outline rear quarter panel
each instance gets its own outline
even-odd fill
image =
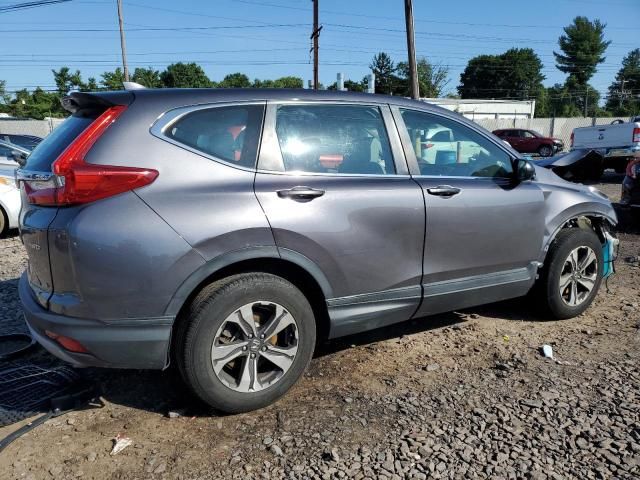
[[[137,194],[146,203],[207,261],[229,252],[251,247],[275,245],[269,225],[253,191],[255,172],[233,167],[181,148],[151,134],[149,129],[161,115],[174,108],[205,103],[206,95],[201,98],[194,93],[194,97],[149,97],[134,101],[127,111],[90,152],[87,160],[92,163],[118,164],[157,169],[159,175],[153,184],[137,190]]]

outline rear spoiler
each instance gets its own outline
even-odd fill
[[[61,100],[63,108],[71,113],[77,112],[81,110],[98,110],[102,111],[116,105],[129,105],[133,102],[134,98],[133,94],[127,91],[116,91],[112,92],[95,92],[91,93],[81,92],[72,92]]]

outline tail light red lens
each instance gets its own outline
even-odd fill
[[[90,353],[81,343],[74,339],[69,337],[63,336],[47,330],[45,330],[46,336],[50,338],[56,342],[64,348],[69,351],[79,353]]]
[[[25,189],[29,203],[41,205],[60,206],[83,204],[102,199],[150,184],[157,178],[158,172],[152,169],[94,164],[89,164],[83,159],[95,143],[114,121],[126,110],[126,106],[117,105],[107,109],[68,146],[52,164],[52,178],[45,181],[33,181],[25,182]]]
[[[633,143],[640,143],[640,128],[634,128],[633,133],[632,139]]]

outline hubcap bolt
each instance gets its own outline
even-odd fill
[[[260,338],[263,339],[265,338],[265,335],[263,334],[261,334]]]
[[[243,349],[241,350],[246,351],[247,349],[247,347],[245,346],[241,348]]]
[[[255,353],[252,353],[251,356],[251,358],[255,358],[256,354],[255,356]]]
[[[248,338],[252,339],[254,337],[252,336],[254,335],[250,334],[249,333]]]
[[[263,346],[262,349],[262,351],[266,351],[267,350],[266,346]]]

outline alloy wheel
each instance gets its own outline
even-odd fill
[[[581,246],[572,250],[565,261],[560,275],[559,286],[560,295],[564,303],[572,307],[576,307],[588,299],[596,284],[598,273],[598,259],[593,249],[587,246]]]
[[[292,366],[298,350],[298,325],[293,316],[281,305],[266,301],[259,301],[246,304],[233,312],[223,322],[214,338],[211,350],[211,359],[214,372],[220,381],[234,391],[245,393],[260,391],[278,382]]]

